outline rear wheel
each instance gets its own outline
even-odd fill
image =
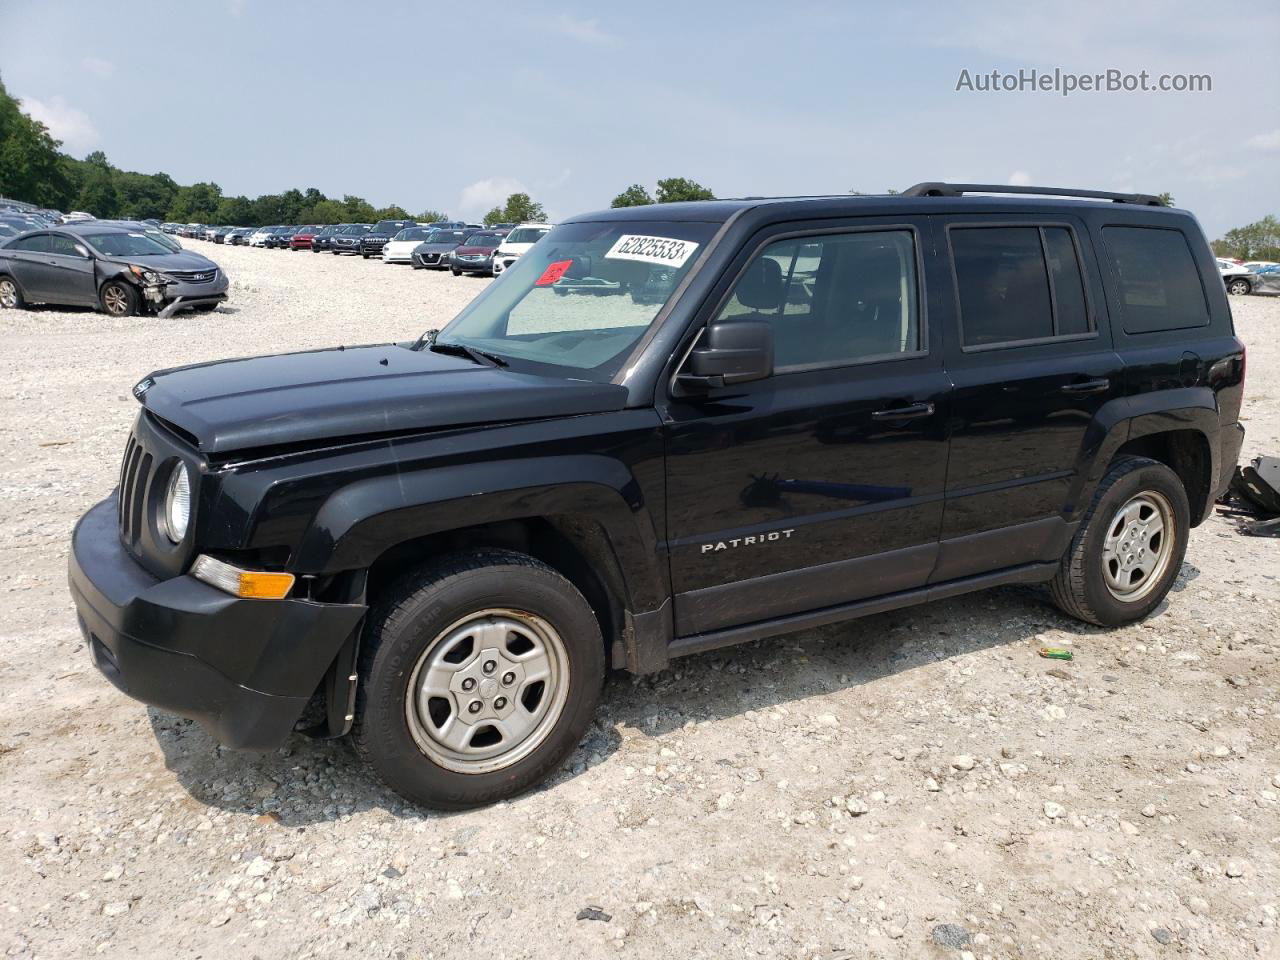
[[[1092,503],[1050,588],[1055,603],[1070,616],[1106,627],[1130,623],[1145,617],[1165,598],[1182,565],[1190,530],[1190,510],[1185,490],[1179,477],[1165,465],[1143,457],[1123,457],[1115,462],[1099,486]]]
[[[458,809],[495,802],[527,790],[552,774],[580,741],[598,704],[605,669],[603,641],[593,611],[575,587],[552,568],[525,555],[495,549],[455,557],[410,573],[391,586],[371,609],[360,654],[359,682],[352,740],[356,750],[390,788],[411,800],[434,807]]]
[[[455,268],[451,268],[452,275],[456,277],[461,276],[462,272],[459,268],[453,267]]]
[[[1234,295],[1248,295],[1251,291],[1251,284],[1246,280],[1242,278],[1237,278],[1230,281],[1227,287],[1228,293]]]
[[[139,311],[139,297],[137,291],[128,283],[118,280],[107,281],[101,289],[100,298],[102,309],[108,314],[115,317],[133,316]]]
[[[25,301],[20,289],[12,278],[7,276],[0,276],[0,309],[22,309],[25,305]]]

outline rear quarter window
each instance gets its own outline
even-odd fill
[[[1131,226],[1107,226],[1102,231],[1105,247],[1114,265],[1119,289],[1120,311],[1123,328],[1129,335],[1209,326],[1210,318],[1206,296],[1190,246],[1184,234],[1178,229]]]

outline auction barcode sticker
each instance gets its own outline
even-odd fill
[[[604,255],[606,259],[618,259],[638,261],[678,267],[682,266],[696,250],[699,244],[694,242],[661,237],[636,235],[622,235],[608,252]]]

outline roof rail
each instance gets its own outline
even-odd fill
[[[1129,203],[1143,205],[1164,206],[1159,197],[1147,194],[1110,192],[1064,188],[983,184],[957,184],[941,182],[920,182],[903,191],[902,196],[955,197],[970,193],[982,193],[1051,196],[1106,200],[1118,203]]]

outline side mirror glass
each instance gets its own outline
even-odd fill
[[[678,379],[681,385],[694,392],[704,392],[709,389],[749,382],[769,377],[773,371],[773,346],[771,324],[763,321],[719,321],[708,325],[703,334],[700,344],[692,350]]]

